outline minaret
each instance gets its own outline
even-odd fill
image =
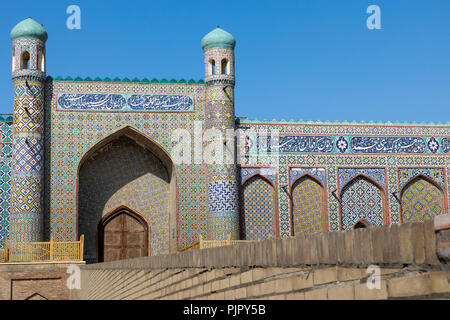
[[[44,91],[46,74],[45,61],[45,45],[48,35],[43,26],[29,17],[15,26],[12,30],[10,36],[13,42],[12,63],[12,79],[14,86],[14,107],[13,140],[11,183],[11,206],[9,240],[14,241],[42,241],[43,235],[43,153],[44,121]]]
[[[234,56],[235,40],[231,34],[218,27],[203,38],[201,44],[204,52],[206,97],[206,107],[205,130],[214,128],[222,131],[224,135],[226,129],[235,129],[234,97],[235,74],[234,65]],[[238,187],[236,169],[236,158],[233,164],[214,164],[208,166],[208,210],[207,214],[208,228],[208,239],[215,240],[227,239],[231,234],[231,239],[239,239],[239,212]],[[235,146],[226,145],[227,153]]]

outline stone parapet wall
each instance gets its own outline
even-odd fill
[[[436,252],[436,236],[433,220],[426,223],[412,223],[346,231],[333,232],[279,239],[272,239],[256,242],[207,249],[187,251],[174,254],[163,255],[87,265],[83,269],[149,269],[204,268],[253,267],[321,266],[333,265],[362,267],[374,264],[382,266],[400,266],[405,265],[430,266],[436,266],[440,265]]]
[[[320,269],[306,268],[229,268],[214,269],[196,268],[184,269],[132,270],[126,269],[84,270],[80,290],[71,291],[71,299],[96,300],[122,300],[155,299],[169,300],[192,299],[210,300],[261,299],[302,300],[306,299],[335,300],[350,300],[419,298],[423,299],[450,298],[449,271],[426,271],[415,268],[380,268],[380,277],[379,288],[371,289],[367,286],[370,274],[363,268],[350,268],[334,266]]]
[[[81,289],[71,291],[71,299],[260,299],[380,299],[413,298],[449,298],[450,294],[448,256],[438,255],[439,249],[446,240],[448,230],[445,226],[446,216],[434,221],[326,233],[283,239],[274,239],[257,242],[157,256],[88,265],[81,267]],[[367,268],[374,265],[379,266],[379,289],[369,289],[367,284],[372,274]]]

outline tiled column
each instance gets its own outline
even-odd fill
[[[225,134],[227,129],[235,130],[234,95],[234,48],[216,48],[205,49],[205,60],[206,74],[205,78],[206,88],[206,110],[205,129],[219,129],[223,134],[223,138],[225,141]],[[208,239],[216,240],[227,239],[230,235],[232,239],[239,239],[239,212],[238,189],[236,166],[236,159],[233,164],[214,164],[208,166],[208,211],[207,215],[208,227]],[[221,62],[227,61],[226,72],[222,73]],[[211,61],[214,61],[215,71],[213,75],[211,67]],[[234,145],[226,145],[226,148],[234,148]]]
[[[38,70],[38,54],[45,54],[45,46],[43,41],[32,39],[21,39],[13,42],[16,60],[12,78],[15,92],[14,97],[13,146],[12,157],[11,200],[10,227],[10,241],[42,241],[43,233],[43,211],[42,207],[43,183],[43,162],[44,104],[45,72]],[[22,68],[20,60],[24,51],[28,51],[30,59],[28,68]]]

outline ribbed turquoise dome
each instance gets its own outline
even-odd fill
[[[11,40],[24,39],[29,39],[40,40],[44,42],[48,39],[48,35],[46,31],[43,26],[32,19],[32,18],[28,18],[17,24],[12,30],[10,34]]]
[[[224,30],[219,27],[214,30],[210,32],[202,39],[201,44],[203,50],[207,50],[213,48],[219,48],[234,49],[236,42],[234,38],[231,34]]]

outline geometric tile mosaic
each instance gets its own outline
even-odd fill
[[[385,169],[371,168],[363,168],[365,169],[357,168],[339,168],[339,182],[340,189],[341,191],[345,184],[351,180],[358,175],[364,175],[367,177],[371,178],[375,181],[386,191],[386,176]]]
[[[253,176],[253,175],[258,174],[266,178],[270,181],[275,185],[276,183],[276,169],[274,168],[256,168],[242,167],[241,170],[241,184],[245,184],[246,180]]]
[[[299,235],[305,235],[323,232],[323,206],[322,187],[315,181],[308,176],[304,176],[295,182],[292,192],[293,207],[292,211],[293,219],[293,232],[294,236]]]
[[[371,182],[363,177],[360,176],[355,179],[345,186],[342,192],[341,200],[342,206],[342,230],[348,230],[353,229],[354,225],[360,220],[363,219],[372,225],[377,226],[383,225],[383,203],[381,191]]]
[[[12,122],[1,121],[0,124],[0,132],[1,136],[0,145],[1,150],[0,153],[0,247],[3,248],[5,238],[8,236],[9,232],[10,198],[11,169],[11,156],[12,150],[11,146],[12,140]]]
[[[237,198],[237,190],[235,181],[225,181],[222,180],[218,181],[214,181],[209,183],[208,196],[208,212],[231,212],[237,210],[237,205],[234,200]]]
[[[402,189],[406,184],[419,175],[423,175],[429,178],[434,181],[445,190],[445,173],[443,168],[399,168],[398,172],[399,174],[399,188]]]
[[[404,222],[422,222],[427,221],[438,215],[442,214],[443,208],[442,193],[438,188],[428,181],[420,177],[413,180],[404,190],[401,197],[402,205],[402,217]]]
[[[76,203],[77,193],[77,168],[82,157],[94,144],[120,129],[129,126],[146,135],[156,142],[169,154],[173,146],[171,142],[171,133],[173,129],[179,128],[191,130],[194,126],[194,121],[205,121],[205,86],[200,84],[180,84],[162,83],[150,84],[136,83],[52,81],[48,83],[46,96],[52,96],[51,100],[46,101],[47,114],[45,127],[52,130],[46,132],[46,148],[50,162],[48,166],[48,193],[45,198],[50,215],[46,233],[53,235],[54,239],[70,240],[80,236],[77,232],[77,211]],[[134,95],[192,95],[195,106],[192,112],[167,113],[161,112],[137,112],[129,113],[121,111],[110,112],[80,111],[57,111],[57,94],[66,92],[77,94],[92,93]],[[177,241],[179,249],[186,248],[197,241],[200,233],[206,238],[207,232],[207,167],[202,165],[183,165],[177,166],[178,184],[177,193],[178,211],[177,230],[170,231],[170,237]],[[159,250],[151,250],[153,255]]]
[[[322,185],[326,185],[325,176],[325,169],[323,168],[290,168],[289,174],[290,180],[290,186],[300,177],[306,174],[308,174],[312,176],[322,183]]]
[[[258,176],[254,176],[247,181],[244,186],[243,203],[244,221],[242,228],[242,233],[247,240],[263,240],[274,236],[274,206],[273,195],[274,191],[272,186],[262,178]]]
[[[106,145],[85,162],[80,169],[79,180],[79,206],[78,223],[80,232],[85,235],[86,259],[96,259],[96,227],[101,217],[121,206],[125,206],[143,217],[148,224],[150,232],[148,247],[153,255],[167,253],[169,249],[169,179],[167,170],[162,163],[153,153],[149,152],[127,137],[122,136]]]
[[[14,107],[14,122],[13,127],[14,131],[12,148],[11,197],[10,227],[9,238],[13,241],[28,241],[32,239],[36,241],[41,241],[43,236],[42,231],[42,224],[44,217],[42,198],[43,187],[42,182],[44,162],[43,151],[43,140],[42,135],[43,131],[44,103],[44,75],[36,70],[36,59],[37,51],[42,49],[38,43],[30,43],[31,65],[35,65],[33,69],[23,69],[13,73],[13,79],[15,88]],[[23,40],[18,40],[21,44]]]
[[[18,172],[27,172],[32,171],[39,172],[41,168],[42,153],[41,140],[37,138],[18,138],[14,139],[15,151],[13,155],[14,161],[14,170]]]

